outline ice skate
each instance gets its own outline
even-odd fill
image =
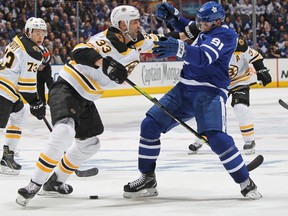
[[[124,186],[124,195],[123,193],[124,198],[133,198],[146,197],[150,197],[157,196],[158,194],[158,192],[156,188],[157,184],[154,172],[150,174],[141,174],[140,178],[132,182],[129,182],[128,184]]]
[[[27,186],[18,190],[18,197],[16,199],[16,203],[22,206],[26,206],[29,202],[36,194],[40,189],[41,187],[42,186],[31,181]]]
[[[0,173],[8,175],[17,175],[19,174],[21,169],[21,165],[17,163],[14,159],[14,152],[8,149],[10,148],[6,145],[4,145],[3,148],[3,156],[1,160]]]
[[[197,142],[193,142],[195,143],[189,145],[189,149],[191,151],[187,154],[196,154],[202,146],[203,144]]]
[[[254,140],[250,142],[246,142],[243,148],[244,149],[244,153],[247,155],[254,154],[255,152],[255,146],[256,144]]]
[[[52,175],[44,184],[41,191],[39,191],[38,195],[43,196],[58,196],[65,195],[69,194],[73,192],[73,190],[72,186],[69,185],[59,181],[58,180],[57,182],[58,178],[55,172]]]
[[[255,200],[262,198],[262,195],[257,191],[257,187],[254,182],[253,182],[251,178],[249,178],[250,183],[242,190],[241,189],[241,194],[245,197]]]

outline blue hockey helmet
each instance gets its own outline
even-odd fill
[[[213,22],[219,19],[223,22],[224,22],[226,14],[222,6],[219,4],[213,1],[210,1],[201,6],[201,7],[198,12],[196,19],[199,23],[199,21],[206,22]]]

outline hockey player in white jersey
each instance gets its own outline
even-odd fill
[[[213,1],[210,1],[201,6],[198,12],[196,20],[196,25],[201,32],[191,46],[180,40],[175,39],[171,37],[160,39],[153,51],[160,58],[164,58],[174,56],[183,60],[183,68],[180,74],[180,79],[176,86],[172,89],[159,100],[160,104],[184,122],[195,117],[199,133],[206,136],[212,151],[217,154],[224,167],[235,182],[240,185],[241,194],[245,197],[253,199],[257,199],[261,198],[261,194],[257,191],[257,187],[249,176],[247,168],[239,151],[235,145],[233,138],[226,133],[226,115],[225,104],[227,99],[228,87],[230,82],[228,69],[229,67],[229,62],[237,44],[237,36],[234,30],[228,27],[224,22],[225,12],[221,5]],[[155,174],[156,162],[160,153],[160,148],[161,144],[160,139],[161,133],[165,133],[179,124],[176,121],[168,116],[163,110],[154,105],[147,113],[141,124],[140,141],[138,153],[138,168],[141,173],[141,177],[125,185],[123,197],[127,198],[158,196],[156,177]],[[157,6],[156,11],[156,16],[166,22],[171,22],[172,26],[179,32],[183,32],[190,21],[181,16],[178,10],[168,3],[162,3]]]
[[[18,190],[18,197],[16,202],[25,207],[31,198],[32,199],[42,186],[41,194],[47,194],[53,192],[64,194],[70,194],[73,190],[72,186],[65,183],[69,176],[86,160],[95,154],[100,149],[100,141],[98,137],[104,130],[100,116],[93,101],[99,98],[106,89],[123,83],[134,68],[140,62],[140,52],[144,52],[151,51],[154,46],[153,41],[158,41],[157,35],[143,35],[140,31],[140,14],[138,10],[131,6],[118,6],[111,12],[111,26],[106,30],[91,37],[87,43],[78,44],[74,49],[72,53],[73,60],[66,64],[60,72],[57,80],[52,86],[49,92],[48,103],[50,107],[53,129],[48,142],[45,148],[41,153],[29,185]],[[75,143],[71,143],[75,137]]]
[[[262,55],[252,48],[248,46],[246,42],[243,38],[239,38],[237,47],[231,59],[229,69],[229,73],[231,81],[229,88],[229,93],[232,97],[231,105],[237,118],[242,136],[245,143],[243,147],[244,153],[248,155],[255,153],[255,140],[254,131],[253,116],[251,111],[249,107],[250,105],[250,80],[251,76],[250,71],[250,65],[251,63],[256,71],[258,81],[261,85],[265,86],[271,82],[271,77],[269,73],[269,69],[266,68],[263,63],[263,59]],[[189,146],[191,153],[195,154],[202,147],[203,143],[200,139],[196,139],[194,143]]]
[[[36,88],[36,73],[38,68],[41,64],[42,56],[39,46],[42,44],[44,37],[47,33],[47,29],[46,24],[43,19],[33,17],[28,19],[25,25],[25,33],[14,37],[12,41],[6,47],[4,57],[1,62],[0,67],[0,133],[4,133],[6,127],[6,140],[3,149],[3,155],[1,161],[0,173],[12,175],[17,175],[21,169],[21,165],[14,160],[14,154],[21,137],[21,128],[28,114],[28,113],[20,97],[21,95],[30,105],[30,113],[39,119],[42,119],[45,114],[45,107],[42,101],[38,99]],[[10,123],[8,125],[8,119]]]

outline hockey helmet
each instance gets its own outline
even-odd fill
[[[127,27],[127,31],[125,32],[129,32],[129,28],[130,22],[131,20],[140,19],[140,14],[138,9],[132,6],[124,5],[125,6],[121,6],[115,7],[111,13],[110,19],[111,21],[111,26],[121,30],[119,27],[119,22],[121,21],[125,22],[125,23]]]
[[[39,29],[44,31],[45,32],[45,36],[47,36],[47,26],[45,22],[42,18],[38,18],[33,17],[29,18],[26,22],[25,27],[25,32],[28,38],[31,38],[32,31],[35,29]]]
[[[222,6],[219,4],[213,1],[210,1],[201,6],[198,12],[196,19],[197,22],[201,21],[204,22],[210,22],[214,23],[215,21],[219,19],[223,22],[224,22],[226,14]]]

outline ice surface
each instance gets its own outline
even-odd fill
[[[105,126],[105,131],[100,137],[102,145],[101,150],[81,167],[83,169],[95,166],[99,168],[99,175],[83,179],[73,175],[66,181],[73,186],[74,192],[66,197],[56,198],[36,197],[24,208],[15,203],[18,189],[27,185],[31,177],[35,163],[50,133],[44,123],[30,116],[23,131],[19,146],[21,150],[18,162],[24,167],[19,176],[10,176],[0,175],[1,190],[0,207],[2,216],[10,215],[17,216],[49,215],[74,216],[84,215],[111,216],[128,216],[132,215],[143,216],[151,215],[164,216],[201,215],[218,216],[270,216],[274,215],[281,216],[287,215],[288,209],[288,112],[277,103],[279,98],[288,102],[288,88],[263,88],[251,90],[251,109],[254,115],[254,122],[256,138],[256,154],[261,154],[265,157],[265,161],[261,167],[251,172],[251,176],[263,196],[261,200],[253,201],[244,199],[240,193],[239,185],[235,184],[220,163],[216,155],[212,153],[208,146],[204,146],[197,155],[188,155],[188,145],[194,141],[194,136],[184,128],[179,126],[168,133],[162,136],[162,149],[157,164],[158,197],[132,200],[123,198],[123,185],[139,177],[139,173],[137,169],[138,144],[140,123],[152,103],[143,96],[135,96],[116,98],[105,98],[97,100],[96,103]],[[233,136],[238,147],[242,150],[243,143],[233,111],[228,100],[228,132]],[[256,155],[243,155],[245,162],[251,161]],[[90,195],[98,195],[100,199],[92,200],[88,199]],[[190,120],[189,125],[195,129],[195,122]],[[47,117],[50,121],[49,111]],[[154,97],[160,98],[161,94]],[[4,142],[3,136],[0,143]]]

